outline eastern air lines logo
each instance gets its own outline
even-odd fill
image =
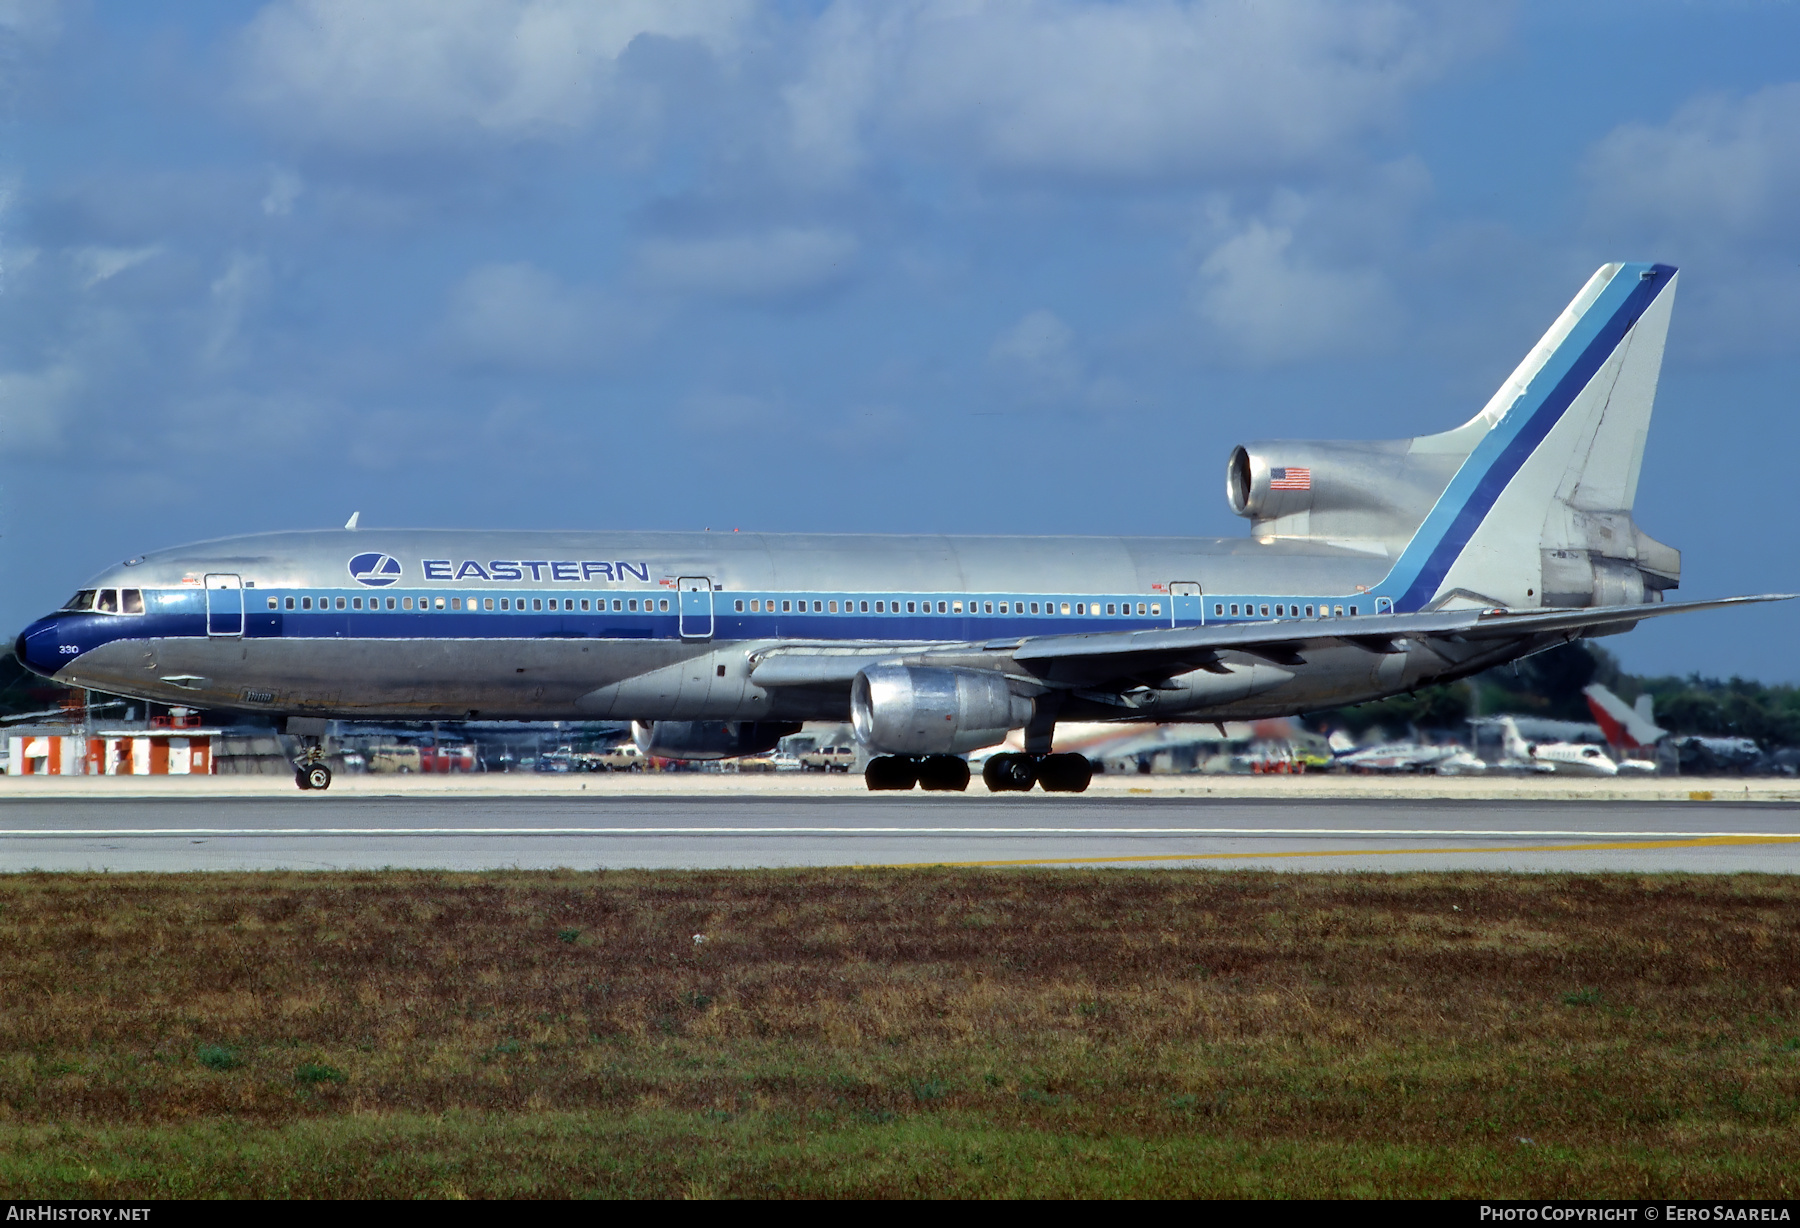
[[[369,552],[355,556],[349,560],[348,569],[353,579],[364,586],[383,587],[394,584],[402,575],[402,564],[392,556],[376,552]]]

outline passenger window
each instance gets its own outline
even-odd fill
[[[1359,608],[1357,605],[1351,605],[1349,608],[1350,615],[1354,616],[1358,614]]]
[[[532,608],[534,611],[541,610],[543,608],[541,599],[533,599],[532,604]]]
[[[580,607],[583,612],[589,611],[590,606],[589,599],[582,599],[580,602]]]
[[[791,602],[784,599],[781,604],[781,608],[782,612],[791,612]]]
[[[483,603],[485,609],[490,611],[495,608],[495,604],[494,599],[486,598]]]
[[[907,612],[912,613],[916,612],[916,603],[912,601],[908,601],[906,604]]]
[[[744,600],[740,599],[735,602],[735,612],[744,612],[745,608]]]
[[[304,610],[312,610],[312,598],[308,596],[301,597],[301,608]],[[410,598],[407,605],[410,609]]]
[[[835,599],[829,602],[829,612],[835,613],[838,612],[838,603]]]
[[[823,612],[823,603],[818,600],[814,600],[812,604],[813,612]]]
[[[97,612],[118,613],[117,596],[117,590],[113,589],[99,590],[95,606]]]
[[[1151,616],[1160,615],[1160,603],[1151,603],[1150,610]]]
[[[1270,612],[1268,604],[1262,604],[1260,612],[1263,617],[1268,617]]]
[[[946,606],[947,602],[942,601],[937,602],[937,612],[942,614],[947,612]]]
[[[963,612],[963,604],[960,600],[954,602],[952,612],[959,614]]]
[[[1106,609],[1107,615],[1115,615],[1117,611],[1116,603],[1108,603]]]
[[[1224,610],[1222,603],[1215,603],[1215,616],[1223,616]]]
[[[335,608],[339,610],[343,610],[347,608],[347,602],[345,598],[340,596],[335,599]]]
[[[504,611],[510,609],[510,599],[502,598],[500,601],[500,608]]]
[[[121,594],[121,612],[127,614],[142,614],[144,610],[142,591],[138,589],[122,589]]]
[[[994,614],[994,602],[984,602],[984,613],[989,614]]]
[[[999,606],[999,611],[1001,614],[1005,614],[1009,612],[1008,605],[1009,603],[1005,602],[1001,602]]]
[[[618,599],[613,599],[612,604],[612,609],[614,612],[618,612],[622,610],[622,602]],[[634,609],[635,607],[635,603],[633,603]]]
[[[441,597],[437,597],[434,602],[435,609],[440,610],[445,609],[445,598]]]
[[[1305,608],[1305,617],[1312,617],[1314,613],[1314,607],[1308,604]]]
[[[1340,605],[1334,606],[1334,616],[1341,617],[1344,615],[1344,607]]]
[[[1145,603],[1139,601],[1136,612],[1140,616],[1145,615],[1146,611]],[[1233,613],[1237,612],[1235,605],[1233,608]]]
[[[638,602],[635,598],[628,602],[629,611],[636,612],[638,609]]]
[[[271,611],[277,609],[279,604],[278,599],[274,597],[269,597],[267,600],[268,607]]]
[[[358,610],[362,609],[362,599],[358,597],[356,598],[352,598],[351,603],[352,608]]]
[[[402,599],[402,608],[406,610],[413,610],[413,598],[409,596]],[[303,598],[302,601],[303,608],[310,608],[310,598]]]
[[[1075,610],[1076,614],[1081,615],[1085,614],[1085,603],[1077,603]]]
[[[859,612],[869,612],[869,604],[866,600],[859,603]]]
[[[885,612],[885,605],[884,601],[878,600],[875,603],[875,612],[880,613]]]
[[[669,601],[666,599],[660,599],[659,604],[659,609],[664,612],[668,611],[669,607]]]

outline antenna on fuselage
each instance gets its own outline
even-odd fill
[[[358,526],[358,522],[360,515],[359,510],[352,513],[352,514],[343,526],[347,530],[355,530]]]

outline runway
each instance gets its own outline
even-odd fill
[[[166,871],[295,869],[700,868],[949,864],[996,866],[1203,866],[1301,871],[1479,869],[1524,871],[1761,872],[1800,873],[1800,806],[1782,803],[1488,801],[1361,799],[1206,799],[1108,796],[838,795],[790,797],[346,796],[10,799],[0,813],[0,873],[34,870]]]

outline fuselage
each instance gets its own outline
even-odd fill
[[[792,643],[904,651],[949,643],[1004,645],[1032,636],[1270,620],[1307,624],[1393,609],[1380,586],[1391,565],[1386,553],[1303,541],[1190,538],[897,536],[340,530],[265,534],[207,542],[146,555],[102,572],[66,608],[37,621],[19,638],[19,656],[29,667],[73,685],[170,704],[346,718],[722,720],[844,718],[849,700],[842,688],[761,687],[750,676],[760,653]],[[1248,660],[1201,705],[1162,717],[1286,713],[1382,694],[1444,664],[1338,648],[1311,654],[1303,672]]]

